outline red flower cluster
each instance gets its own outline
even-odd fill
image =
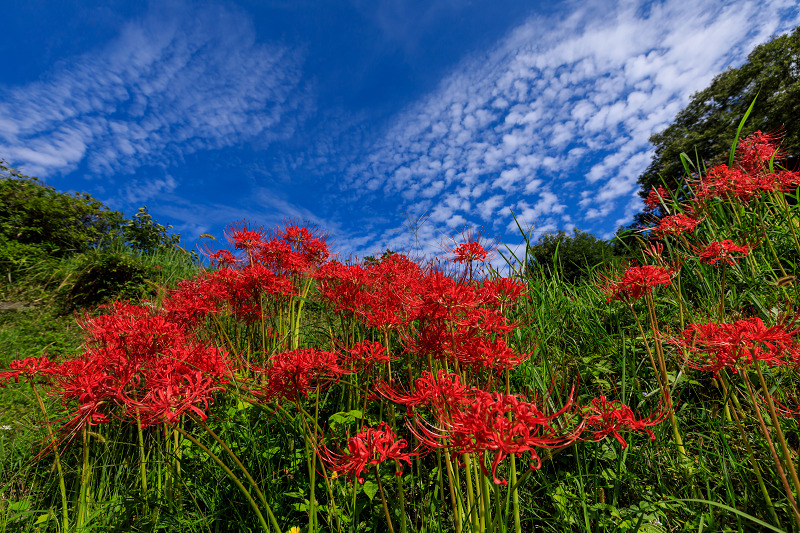
[[[693,180],[695,199],[702,203],[711,198],[734,198],[742,202],[747,203],[766,192],[787,190],[796,184],[800,179],[797,172],[782,170],[778,172],[770,172],[768,161],[778,152],[776,139],[760,132],[757,132],[738,142],[734,167],[723,164],[711,168],[700,178]]]
[[[336,311],[350,310],[369,327],[395,329],[413,319],[414,294],[424,276],[420,267],[402,254],[393,254],[385,257],[379,262],[364,266],[329,263],[323,266],[317,275],[318,289],[323,300],[334,306]]]
[[[402,393],[382,382],[378,387],[378,391],[393,402],[406,406],[408,414],[411,414],[413,409],[422,406],[436,411],[451,408],[458,409],[466,402],[470,400],[474,389],[462,383],[460,376],[454,373],[448,373],[445,369],[440,369],[436,378],[429,371],[423,371],[421,377],[414,381],[413,391],[408,393]]]
[[[335,453],[325,446],[320,449],[320,454],[334,471],[341,473],[353,474],[362,485],[365,481],[362,473],[370,466],[374,466],[391,459],[400,467],[396,473],[397,477],[402,474],[402,462],[405,461],[407,465],[411,466],[411,457],[415,454],[402,451],[407,447],[407,442],[403,439],[397,439],[392,430],[385,422],[381,422],[377,428],[363,427],[361,432],[348,440],[348,453],[344,454]]]
[[[618,400],[609,401],[605,396],[591,400],[591,406],[581,406],[580,410],[586,430],[592,434],[587,440],[595,442],[605,439],[609,435],[613,435],[623,448],[627,448],[627,443],[618,432],[624,430],[644,433],[652,440],[656,439],[654,433],[647,428],[660,424],[668,414],[662,402],[660,411],[646,418],[637,420],[631,408]]]
[[[193,413],[204,419],[214,392],[224,390],[231,376],[231,365],[218,349],[192,340],[178,324],[161,315],[152,314],[149,308],[118,302],[107,306],[109,314],[82,320],[87,336],[83,355],[56,365],[44,356],[13,362],[10,370],[0,373],[0,382],[26,377],[45,376],[50,380],[50,394],[58,398],[72,413],[65,418],[64,431],[71,435],[85,424],[107,423],[112,417],[132,423],[138,419],[143,426],[175,422],[184,413]]]
[[[486,250],[478,241],[471,242],[459,244],[453,251],[453,256],[450,260],[457,263],[471,262],[478,261],[484,265],[490,250]]]
[[[677,236],[684,233],[693,231],[701,221],[683,214],[678,214],[667,216],[658,221],[658,226],[645,229],[651,233],[653,238],[660,239],[668,235]]]
[[[335,352],[321,351],[310,349],[299,349],[274,355],[270,359],[271,365],[264,369],[254,369],[258,372],[267,375],[267,383],[266,387],[252,391],[268,401],[284,399],[291,401],[298,401],[301,397],[308,397],[310,393],[316,391],[325,384],[338,381],[344,370],[340,365],[339,358]]]
[[[648,213],[654,210],[667,198],[667,192],[663,186],[659,186],[658,189],[654,188],[651,189],[644,201],[645,205],[645,209]]]
[[[706,246],[703,250],[698,252],[698,259],[702,262],[708,264],[715,264],[721,261],[724,261],[731,266],[735,265],[734,260],[746,257],[750,252],[750,247],[737,245],[730,240],[719,241],[713,241]]]
[[[727,323],[690,324],[682,333],[682,337],[671,339],[673,343],[684,348],[691,355],[685,364],[693,368],[718,374],[722,368],[734,368],[739,364],[751,364],[757,361],[763,361],[771,365],[795,364],[799,359],[794,337],[796,331],[788,331],[782,323],[768,328],[759,317]]]
[[[547,415],[538,406],[521,396],[487,392],[472,388],[469,394],[460,404],[449,405],[445,402],[430,404],[434,420],[433,424],[427,422],[420,416],[415,416],[412,430],[422,443],[434,449],[448,449],[461,453],[475,454],[485,475],[489,475],[486,466],[486,460],[491,458],[491,471],[495,484],[504,484],[508,482],[497,477],[497,469],[500,463],[510,455],[520,456],[527,451],[531,457],[530,468],[535,469],[541,468],[541,461],[535,448],[556,448],[568,445],[578,437],[580,429],[572,432],[562,430],[552,422],[572,409],[571,397],[563,408],[555,413]]]
[[[652,292],[653,288],[659,285],[669,285],[674,275],[674,269],[649,265],[630,267],[626,269],[621,278],[615,279],[604,277],[606,282],[600,287],[608,296],[607,302],[618,300],[630,303],[637,300],[643,296]]]
[[[424,272],[403,255],[393,254],[366,266],[331,263],[323,266],[318,273],[318,289],[323,298],[338,311],[350,311],[367,326],[396,331],[401,335],[406,352],[440,359],[449,358],[464,365],[496,370],[512,368],[527,358],[527,354],[519,354],[509,349],[502,336],[516,328],[502,316],[501,310],[513,304],[523,293],[523,285],[505,277],[484,281],[483,284],[458,281],[440,272]]]
[[[248,323],[261,321],[268,312],[265,308],[273,299],[300,294],[300,277],[313,275],[329,256],[327,245],[316,229],[289,224],[271,238],[261,229],[252,229],[246,224],[230,225],[225,234],[235,250],[246,254],[244,259],[238,259],[232,251],[222,250],[207,255],[218,269],[214,271],[203,271],[192,278],[180,282],[177,290],[167,295],[162,305],[170,317],[188,329],[196,327],[210,314],[229,313]]]
[[[386,347],[379,343],[366,340],[362,342],[355,343],[352,348],[347,350],[346,361],[352,372],[357,372],[371,368],[374,364],[385,364],[397,359],[401,356],[391,356],[387,354]]]

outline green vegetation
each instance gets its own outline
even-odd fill
[[[572,283],[584,278],[590,277],[592,272],[599,267],[608,268],[616,255],[614,244],[597,238],[591,234],[580,230],[576,228],[571,235],[564,231],[544,234],[537,242],[529,247],[528,255],[531,260],[528,265],[528,269],[542,269],[544,274],[559,275],[566,281]]]
[[[22,361],[0,374],[6,385],[2,398],[15,417],[1,422],[15,431],[0,430],[0,525],[7,531],[126,531],[433,532],[800,531],[797,467],[800,342],[797,320],[800,206],[786,200],[800,176],[770,164],[775,146],[761,135],[739,141],[733,164],[689,177],[695,195],[678,204],[668,190],[651,205],[660,220],[642,238],[644,254],[620,258],[631,265],[621,272],[595,266],[608,263],[610,246],[581,232],[551,235],[529,246],[505,279],[482,270],[490,252],[477,240],[452,246],[447,276],[392,252],[357,265],[331,261],[319,230],[290,223],[269,233],[240,224],[229,230],[233,249],[213,254],[214,269],[180,271],[184,255],[173,246],[154,253],[133,250],[133,240],[98,245],[57,261],[49,282],[39,261],[18,266],[40,283],[12,288],[67,308],[119,294],[150,298],[146,303],[116,302],[81,320],[83,346],[77,347],[75,327],[60,336],[57,313],[42,306],[1,315],[0,343]],[[91,290],[73,291],[72,280],[83,276]]]

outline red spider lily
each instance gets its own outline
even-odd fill
[[[663,186],[659,186],[658,189],[654,188],[650,191],[644,201],[646,207],[645,211],[652,211],[658,207],[662,203],[666,197],[667,193]]]
[[[232,370],[223,352],[188,339],[181,327],[163,316],[151,314],[151,309],[122,302],[116,302],[104,307],[112,312],[106,315],[83,318],[82,325],[87,333],[83,355],[56,365],[43,359],[20,361],[11,366],[48,376],[51,380],[49,394],[59,399],[70,413],[60,420],[63,439],[67,440],[86,424],[107,423],[113,418],[129,421],[144,413],[146,425],[174,421],[182,412],[191,411],[201,415],[212,400],[212,392],[224,389]],[[171,406],[167,415],[167,403]]]
[[[262,228],[251,229],[249,223],[243,221],[229,225],[225,230],[225,235],[227,239],[236,250],[244,251],[247,255],[248,262],[252,263],[256,254],[266,245],[266,236]]]
[[[320,455],[333,470],[340,473],[352,474],[362,484],[366,481],[361,474],[371,466],[375,466],[388,460],[393,460],[399,468],[395,471],[397,476],[402,475],[402,461],[411,467],[411,459],[415,454],[402,451],[407,447],[407,441],[403,439],[397,439],[392,430],[385,422],[381,422],[377,428],[362,427],[362,431],[348,440],[348,448],[347,453],[338,454],[323,446],[320,450]]]
[[[377,388],[379,393],[395,403],[406,406],[409,416],[413,409],[419,406],[424,406],[435,410],[451,408],[457,409],[470,399],[473,389],[462,383],[459,375],[440,369],[436,378],[429,371],[423,371],[420,378],[414,380],[413,392],[407,393],[399,392],[394,388],[384,383],[379,384]]]
[[[527,402],[522,396],[493,393],[473,389],[472,399],[455,408],[445,407],[433,409],[434,425],[427,422],[415,413],[412,431],[423,444],[433,448],[454,450],[459,453],[477,454],[482,471],[488,476],[485,460],[493,455],[491,469],[494,483],[506,485],[507,481],[497,478],[497,466],[510,455],[520,456],[527,451],[531,457],[530,469],[541,468],[541,460],[534,448],[558,448],[568,445],[578,437],[580,428],[564,432],[552,421],[571,410],[573,405],[571,395],[566,405],[556,413],[547,416],[533,403]]]
[[[238,263],[235,257],[229,250],[220,250],[208,255],[211,262],[212,267],[219,267],[226,268],[235,266]]]
[[[333,264],[322,265],[316,276],[319,290],[323,300],[334,306],[338,311],[345,310],[352,311],[366,326],[384,329],[395,329],[413,319],[419,285],[423,277],[420,267],[401,254],[392,254],[375,263],[365,266]]]
[[[386,352],[386,347],[380,343],[367,340],[355,343],[352,348],[347,351],[346,363],[352,365],[355,372],[370,368],[374,365],[387,363],[399,359],[401,355],[392,356]]]
[[[317,227],[308,225],[303,227],[289,222],[284,230],[279,233],[280,237],[291,247],[293,251],[303,256],[307,265],[315,267],[327,260],[330,254],[326,243],[325,242],[327,236],[321,234]]]
[[[471,336],[464,338],[459,338],[455,348],[455,356],[461,365],[468,366],[481,370],[487,370],[498,372],[505,370],[511,370],[530,358],[530,353],[521,354],[510,348],[502,338],[491,340],[484,337]]]
[[[746,246],[741,246],[737,245],[730,240],[725,240],[720,242],[716,241],[712,241],[702,250],[695,248],[698,252],[698,259],[705,264],[715,264],[721,261],[724,261],[731,266],[735,265],[734,259],[740,259],[749,255],[752,247]]]
[[[9,363],[9,370],[5,371],[0,371],[0,387],[12,379],[18,383],[20,375],[24,375],[26,379],[30,379],[37,375],[46,375],[51,374],[56,366],[46,355],[39,357],[28,357],[20,360],[16,360]]]
[[[321,299],[334,307],[335,312],[348,311],[355,312],[366,307],[370,299],[365,285],[366,281],[366,273],[360,265],[347,265],[336,262],[330,262],[321,266],[316,276],[318,289]]]
[[[479,261],[481,264],[485,264],[486,259],[489,254],[489,250],[486,250],[478,241],[474,241],[460,244],[453,249],[453,256],[448,260],[459,263]]]
[[[775,183],[770,176],[761,172],[748,172],[741,168],[731,168],[724,164],[710,168],[703,177],[692,181],[695,191],[695,199],[702,203],[709,199],[716,198],[734,198],[746,203],[766,192],[775,189]]]
[[[693,231],[701,221],[688,216],[684,214],[677,214],[662,218],[659,222],[657,226],[645,229],[652,233],[652,237],[659,239],[668,235],[677,236],[684,233]]]
[[[643,253],[653,258],[660,259],[663,254],[664,249],[664,245],[660,241],[655,243],[649,243],[647,247],[643,251]]]
[[[618,300],[630,303],[637,300],[643,296],[652,292],[653,288],[659,285],[669,285],[675,273],[674,269],[649,265],[631,267],[627,268],[620,279],[614,279],[603,276],[605,283],[600,287],[608,296],[607,302]]]
[[[691,324],[683,330],[682,337],[669,339],[673,344],[683,347],[691,355],[685,363],[692,368],[717,374],[724,368],[734,368],[739,364],[749,365],[757,361],[763,361],[771,365],[793,363],[798,359],[794,338],[796,331],[788,331],[783,323],[768,328],[759,317],[726,323]]]
[[[502,306],[507,307],[514,304],[525,291],[524,284],[509,278],[499,277],[492,280],[488,280],[483,283],[481,287],[481,293],[487,304],[496,307]]]
[[[189,412],[198,416],[204,421],[207,417],[205,412],[211,403],[213,391],[225,390],[215,378],[200,371],[190,371],[173,376],[167,381],[150,387],[144,398],[140,401],[129,401],[127,405],[138,410],[141,415],[141,426],[145,427],[162,423],[176,423],[184,413]]]
[[[780,136],[776,135],[765,134],[759,130],[743,139],[740,140],[736,148],[736,157],[737,163],[743,167],[746,171],[754,173],[761,172],[768,168],[769,161],[774,158],[779,160],[780,156],[778,146],[780,142]]]
[[[268,400],[276,400],[284,398],[290,401],[298,401],[302,395],[307,398],[310,393],[318,390],[326,382],[336,382],[344,372],[339,363],[339,358],[335,352],[321,351],[310,349],[298,349],[274,355],[270,359],[271,365],[263,371],[268,379],[266,388],[254,392],[261,394]]]
[[[585,431],[591,433],[591,437],[585,440],[592,442],[597,442],[611,435],[619,442],[623,449],[627,447],[627,443],[619,432],[624,430],[643,433],[652,440],[656,439],[654,433],[648,428],[659,424],[666,418],[668,413],[662,401],[660,411],[646,418],[637,420],[631,408],[618,400],[610,401],[604,396],[592,400],[590,406],[582,406],[579,410],[582,415],[585,426]]]

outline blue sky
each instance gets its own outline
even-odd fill
[[[6,1],[0,47],[0,158],[59,189],[87,192],[129,215],[145,204],[159,222],[172,224],[190,248],[204,232],[220,237],[227,223],[247,220],[270,228],[288,217],[318,224],[342,253],[369,254],[386,250],[434,254],[470,226],[513,247],[522,241],[511,211],[535,237],[546,231],[577,228],[607,237],[641,208],[635,181],[651,160],[650,135],[666,127],[691,96],[728,67],[740,65],[755,46],[800,24],[800,10],[793,0],[704,0],[539,2],[516,0],[246,0],[223,2],[85,0],[72,5],[52,0]]]

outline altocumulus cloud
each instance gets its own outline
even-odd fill
[[[251,140],[265,143],[291,135],[302,116],[301,60],[297,53],[283,46],[257,43],[250,21],[238,12],[208,6],[188,11],[188,7],[178,4],[172,7],[152,9],[146,17],[126,24],[118,36],[104,47],[64,62],[42,80],[26,85],[0,89],[0,154],[30,174],[47,177],[67,174],[77,169],[96,176],[132,173],[143,164],[167,168],[182,161],[186,155],[202,150],[223,148]],[[122,195],[138,203],[152,196],[174,190],[178,182],[167,174],[163,179],[130,181]]]
[[[636,179],[646,168],[651,157],[649,135],[664,128],[695,92],[705,87],[718,72],[743,62],[755,46],[800,23],[796,2],[784,0],[721,2],[717,0],[634,2],[574,2],[550,16],[529,18],[492,49],[472,56],[456,67],[439,88],[395,117],[383,136],[368,148],[368,155],[348,169],[348,187],[394,197],[414,217],[427,213],[434,228],[416,234],[424,251],[435,252],[442,235],[452,235],[464,223],[482,226],[503,237],[519,235],[511,208],[523,225],[532,225],[539,231],[577,226],[607,236],[621,223],[628,222],[641,205],[636,193]],[[394,227],[374,236],[377,243],[407,249],[415,247],[411,235],[401,236]]]

